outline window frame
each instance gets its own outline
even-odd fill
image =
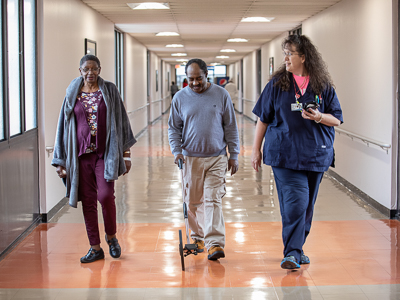
[[[2,75],[2,79],[0,83],[2,86],[2,100],[0,104],[3,108],[3,120],[4,138],[0,140],[0,144],[9,144],[14,139],[30,132],[38,130],[38,89],[37,85],[38,79],[38,68],[37,41],[38,37],[37,32],[37,0],[33,0],[33,8],[32,6],[34,22],[34,37],[33,39],[35,44],[33,47],[35,52],[34,59],[34,68],[33,73],[35,83],[33,92],[35,97],[35,110],[34,114],[36,126],[26,131],[26,116],[25,97],[26,93],[25,78],[26,73],[25,66],[25,49],[24,40],[25,36],[24,11],[24,0],[18,0],[18,19],[19,34],[18,39],[19,55],[18,59],[19,63],[18,74],[19,75],[20,111],[19,110],[20,120],[21,132],[11,136],[10,129],[10,121],[9,86],[8,73],[9,69],[8,52],[8,16],[7,9],[8,1],[2,1],[0,5],[0,13],[2,18],[1,27],[1,37],[0,42],[1,52],[0,54],[3,62]]]

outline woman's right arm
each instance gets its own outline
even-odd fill
[[[268,125],[269,124],[261,122],[259,118],[258,117],[258,122],[257,120],[255,135],[253,145],[251,158],[252,166],[258,173],[258,168],[261,167],[262,159],[261,147]]]

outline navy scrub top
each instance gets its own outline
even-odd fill
[[[277,79],[272,79],[266,86],[262,93],[252,112],[259,117],[261,122],[269,124],[265,134],[265,139],[263,151],[263,160],[264,164],[277,167],[281,167],[296,170],[303,170],[319,172],[325,172],[334,162],[334,151],[333,146],[335,135],[335,131],[333,126],[328,126],[313,121],[302,118],[300,111],[291,111],[291,104],[296,103],[293,77],[291,74],[291,83],[289,91],[283,91],[278,87],[273,86]],[[320,112],[330,114],[337,118],[343,123],[342,111],[336,94],[334,89],[331,88],[326,90],[321,94],[322,98],[319,109]],[[297,100],[301,103],[315,100],[316,94],[311,90],[310,83],[304,94]],[[301,96],[300,90],[296,84],[296,89]]]

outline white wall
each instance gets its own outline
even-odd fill
[[[228,70],[227,74],[236,86],[240,88],[240,62],[236,62],[228,66]],[[232,99],[232,101],[234,104],[235,108],[238,112],[242,112],[242,106],[241,99],[242,99],[240,90],[238,90],[237,95],[238,96],[234,99]],[[238,72],[239,74],[239,83],[238,80]]]
[[[150,122],[152,122],[162,115],[162,104],[161,81],[161,59],[154,53],[150,51],[150,76],[149,80],[150,80],[149,84],[150,88]],[[158,91],[156,88],[156,71],[158,71]]]
[[[39,132],[40,161],[39,165],[41,177],[40,196],[40,207],[41,213],[48,213],[65,195],[65,188],[55,172],[55,168],[51,166],[52,155],[48,156],[43,150],[45,146],[54,146],[56,127],[61,105],[65,95],[65,91],[72,79],[78,76],[79,61],[84,54],[84,39],[88,38],[97,42],[97,54],[101,62],[101,76],[107,80],[114,81],[114,24],[78,0],[40,0],[38,4],[39,23],[38,28],[39,42],[38,46],[39,50]]]
[[[270,75],[269,72],[269,59],[273,57],[274,65],[274,71],[278,70],[283,63],[284,62],[283,51],[281,47],[281,43],[283,39],[287,36],[287,33],[284,33],[270,42],[265,44],[261,47],[261,70],[262,76],[261,81],[262,89],[264,89],[265,85],[268,83]]]
[[[148,117],[147,113],[148,107],[146,106],[147,102],[147,50],[145,46],[138,42],[138,41],[128,34],[124,34],[124,43],[125,47],[124,52],[125,57],[124,78],[125,103],[129,118],[130,118],[132,129],[135,135],[145,129],[148,123]]]
[[[396,180],[391,177],[395,174],[397,145],[396,116],[392,113],[396,106],[395,100],[397,64],[395,57],[396,42],[391,41],[395,35],[393,31],[392,4],[392,0],[344,0],[305,21],[302,25],[303,34],[308,36],[318,48],[327,64],[336,87],[337,93],[344,113],[344,122],[340,128],[362,136],[392,145],[392,149],[387,153],[378,147],[372,146],[368,147],[363,143],[337,134],[335,143],[336,157],[336,167],[334,171],[384,206],[390,209],[395,208],[396,196]],[[283,34],[272,41],[262,46],[262,84],[267,84],[269,75],[268,64],[269,57],[275,57],[275,71],[283,60],[281,45],[282,40],[287,34]]]
[[[253,51],[253,52],[247,55],[243,59],[243,79],[244,77],[243,84],[243,114],[255,120],[257,119],[255,115],[252,112],[258,97],[256,82],[257,71],[256,68],[256,57],[257,51]]]
[[[162,65],[163,73],[161,79],[159,79],[163,81],[162,86],[162,99],[163,97],[162,106],[162,113],[164,113],[169,109],[171,102],[171,95],[170,91],[171,81],[171,66],[170,64],[165,62],[166,61],[162,61]]]

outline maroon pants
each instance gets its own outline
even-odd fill
[[[101,203],[104,221],[105,231],[107,235],[114,235],[116,232],[116,211],[114,191],[114,181],[107,182],[104,177],[104,159],[99,157],[96,153],[87,153],[89,154],[84,154],[79,157],[79,199],[82,203],[85,222],[90,245],[96,245],[100,244],[100,240],[98,222],[97,200]]]

